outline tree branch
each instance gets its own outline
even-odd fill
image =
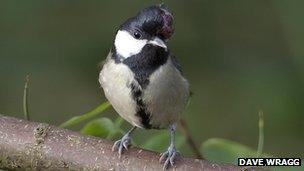
[[[161,170],[162,166],[158,163],[159,154],[134,147],[130,148],[119,160],[117,152],[112,152],[111,148],[114,142],[90,136],[85,136],[78,133],[63,129],[58,128],[44,123],[37,123],[11,117],[7,117],[0,115],[0,168],[5,168],[15,170],[96,170]],[[236,166],[224,164],[219,164],[203,160],[184,158],[176,162],[175,170],[241,170],[242,168]]]

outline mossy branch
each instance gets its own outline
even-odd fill
[[[149,151],[133,147],[119,158],[117,152],[112,152],[111,148],[114,142],[90,136],[85,136],[75,132],[42,123],[37,123],[11,117],[7,117],[0,115],[0,168],[4,168],[14,170],[161,170],[162,166],[158,163],[159,154]],[[188,158],[184,158],[176,162],[175,170],[241,170],[241,167],[225,164],[220,164],[204,160]]]

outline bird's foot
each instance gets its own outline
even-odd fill
[[[128,150],[128,148],[131,144],[131,139],[129,134],[125,134],[121,139],[116,141],[113,146],[112,149],[112,151],[114,151],[118,150],[119,158],[120,158],[122,153],[124,149],[127,150]]]
[[[176,160],[177,159],[181,157],[181,156],[180,152],[177,151],[175,147],[176,146],[170,145],[167,151],[161,154],[161,156],[159,160],[160,163],[164,163],[163,168],[164,170],[169,168],[170,164],[172,166],[174,166],[174,164]]]

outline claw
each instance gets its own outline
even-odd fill
[[[170,165],[173,166],[174,166],[176,160],[179,155],[180,157],[180,153],[176,150],[174,146],[170,146],[166,152],[161,155],[160,160],[159,158],[160,163],[164,163],[163,166],[163,170],[168,169]]]
[[[130,136],[132,132],[137,128],[135,126],[129,130],[121,139],[116,141],[113,146],[112,149],[112,151],[114,151],[118,150],[119,158],[121,158],[121,154],[122,154],[124,149],[127,150],[128,150],[128,148],[131,144],[131,140]]]
[[[121,141],[122,140],[117,140],[114,144],[112,148],[112,151],[116,151],[119,147],[119,145]]]
[[[122,143],[122,144],[125,149],[128,150],[128,147],[130,144],[129,140],[127,140]]]
[[[119,158],[121,158],[121,156],[123,148],[122,146],[119,146],[118,152],[119,154]]]
[[[126,135],[124,136],[119,140],[117,140],[114,144],[112,148],[112,151],[114,151],[118,150],[119,158],[121,157],[121,153],[122,154],[124,149],[127,150],[128,150],[128,148],[130,145],[131,140],[129,136],[130,135]]]
[[[163,170],[168,169],[170,160],[170,158],[167,158],[163,166]]]
[[[171,166],[175,165],[174,164],[174,159],[176,155],[177,154],[173,154],[169,159]]]
[[[167,151],[163,153],[161,153],[161,157],[159,158],[159,162],[162,163],[164,163],[166,158],[168,157],[169,152]]]

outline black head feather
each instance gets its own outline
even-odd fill
[[[166,9],[158,5],[154,6],[151,6],[146,8],[142,10],[135,16],[129,19],[121,25],[120,29],[124,30],[128,30],[131,34],[135,31],[140,31],[143,36],[144,39],[148,39],[152,37],[157,36],[163,39],[164,40],[170,38],[172,35],[174,30],[173,27],[173,15]]]
[[[168,39],[173,33],[173,16],[168,10],[163,7],[157,5],[148,7],[142,10],[135,16],[129,19],[121,25],[120,30],[128,31],[132,36],[136,36],[132,33],[139,31],[141,35],[142,35],[140,39],[145,39],[150,40],[156,37],[160,38],[164,40]],[[116,63],[122,63],[128,66],[132,70],[135,75],[135,79],[136,79],[143,89],[149,84],[149,76],[161,66],[167,62],[170,53],[168,49],[162,48],[158,46],[154,46],[150,44],[146,44],[141,50],[138,54],[133,55],[126,58],[119,55],[115,46],[113,46],[112,50],[113,54],[112,57]]]

